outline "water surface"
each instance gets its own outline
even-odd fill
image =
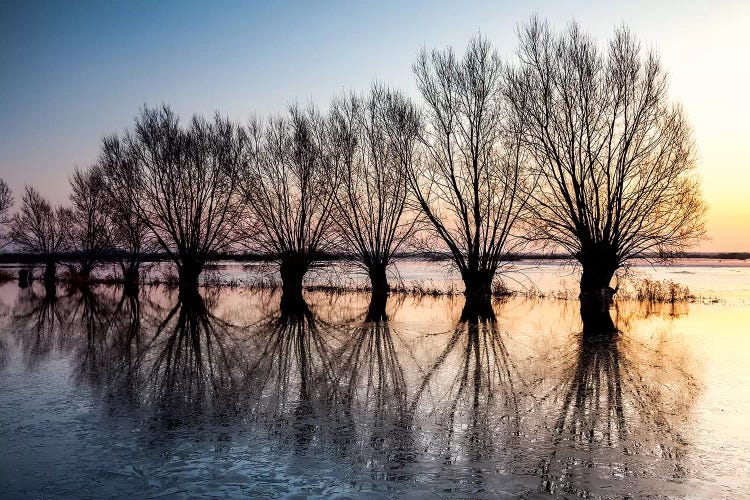
[[[283,300],[276,291],[207,286],[192,294],[161,286],[144,287],[137,297],[126,297],[118,287],[99,286],[87,290],[59,287],[56,296],[46,296],[42,287],[19,289],[13,282],[0,287],[0,440],[0,489],[6,497],[146,497],[209,495],[264,496],[389,496],[404,494],[454,497],[621,496],[734,497],[750,495],[750,435],[745,416],[750,412],[749,307],[744,304],[744,285],[704,281],[701,266],[656,270],[651,273],[694,273],[692,289],[721,290],[725,299],[717,303],[650,304],[621,301],[610,313],[621,334],[583,337],[577,301],[515,298],[493,302],[495,318],[466,321],[463,297],[389,297],[384,315],[373,316],[368,294],[307,292],[304,302]],[[415,266],[401,274],[423,273],[438,283],[444,270]],[[546,275],[551,287],[573,271],[557,268]]]

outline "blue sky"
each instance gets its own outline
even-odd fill
[[[658,49],[671,75],[672,95],[684,105],[693,123],[701,155],[700,171],[712,212],[708,227],[715,238],[705,248],[750,249],[750,236],[739,238],[739,232],[750,234],[750,205],[745,200],[750,183],[750,128],[745,121],[750,111],[745,94],[750,76],[748,72],[750,1],[692,2],[529,2],[478,1],[474,2],[249,2],[9,2],[0,0],[0,174],[18,194],[27,182],[56,202],[64,202],[68,194],[67,179],[75,166],[86,166],[96,158],[100,136],[127,128],[141,105],[168,103],[185,119],[193,112],[210,114],[217,110],[243,121],[253,113],[281,112],[291,101],[312,101],[324,107],[332,95],[343,90],[365,90],[376,79],[414,94],[411,65],[419,48],[453,46],[460,51],[473,34],[481,31],[509,58],[514,54],[516,26],[536,12],[560,27],[574,18],[603,43],[614,27],[626,22],[647,46]],[[727,221],[728,214],[738,217],[739,222]]]

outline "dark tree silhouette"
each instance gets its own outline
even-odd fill
[[[118,193],[132,201],[138,220],[146,224],[155,238],[176,265],[182,286],[195,287],[207,260],[214,253],[226,249],[240,237],[236,229],[242,218],[242,205],[237,198],[240,168],[245,158],[247,139],[245,130],[217,114],[211,122],[197,115],[193,117],[188,128],[183,128],[170,108],[163,106],[157,109],[144,108],[136,119],[135,128],[121,140],[115,136],[105,138],[102,147],[102,157],[107,159],[107,169],[127,167],[127,171],[117,175],[108,175]]]
[[[509,71],[506,94],[511,104],[512,119],[530,159],[530,169],[538,175],[539,185],[531,192],[531,236],[546,240],[570,252],[582,266],[581,300],[607,306],[614,292],[609,286],[615,272],[634,257],[661,258],[682,250],[704,234],[704,206],[697,181],[693,174],[695,159],[690,127],[680,107],[670,102],[666,74],[657,56],[650,52],[644,55],[639,44],[625,27],[616,31],[605,53],[574,23],[564,33],[554,34],[545,22],[534,17],[520,32],[520,66]]]
[[[387,294],[390,289],[386,273],[395,253],[401,250],[415,231],[417,218],[407,210],[409,194],[407,175],[402,160],[411,165],[419,134],[419,117],[416,108],[401,94],[376,85],[367,98],[352,95],[334,101],[332,113],[332,133],[336,138],[333,143],[341,148],[342,167],[340,175],[341,179],[336,199],[336,216],[334,220],[340,235],[343,251],[353,252],[353,258],[369,275],[373,294]]]
[[[10,210],[14,202],[11,190],[5,181],[0,177],[0,250],[9,243],[9,238],[7,232],[7,227],[11,221]]]
[[[498,55],[485,38],[474,37],[462,59],[458,61],[452,50],[421,52],[414,67],[418,87],[426,104],[426,125],[423,133],[424,157],[409,170],[409,179],[419,205],[439,237],[448,248],[465,284],[467,295],[486,298],[490,295],[493,278],[504,257],[518,240],[511,237],[511,232],[525,205],[525,200],[520,197],[522,184],[526,181],[516,137],[505,129],[502,97],[503,67]]]
[[[65,247],[65,229],[61,225],[61,221],[67,217],[63,208],[54,209],[34,188],[27,186],[22,201],[20,211],[15,214],[11,222],[10,237],[21,251],[39,255],[45,263],[44,281],[54,290],[54,284],[56,277],[56,267],[61,253]]]
[[[137,202],[137,193],[132,189],[121,190],[122,186],[132,186],[135,181],[133,177],[136,173],[131,164],[132,159],[122,149],[124,145],[121,141],[109,141],[107,147],[102,148],[98,164],[101,171],[104,188],[106,209],[110,218],[110,233],[111,243],[116,253],[126,293],[132,295],[137,291],[141,272],[143,254],[158,250],[158,244],[152,234],[147,223],[139,214]]]
[[[100,169],[95,166],[87,170],[76,169],[70,180],[72,191],[70,196],[71,208],[64,212],[64,217],[61,222],[65,229],[66,249],[75,255],[75,259],[70,262],[68,266],[76,277],[87,279],[92,271],[111,247],[111,237],[110,214],[107,208],[103,177]]]
[[[321,252],[331,248],[331,218],[336,192],[340,158],[337,154],[344,148],[332,148],[330,142],[329,125],[324,117],[312,107],[304,111],[292,105],[289,117],[269,119],[265,124],[255,121],[250,124],[251,152],[243,187],[245,198],[251,212],[251,246],[280,260],[280,271],[284,293],[301,294],[303,277]]]

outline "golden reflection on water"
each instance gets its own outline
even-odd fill
[[[702,368],[688,342],[675,333],[675,325],[689,316],[688,305],[620,303],[610,313],[621,333],[583,336],[578,304],[573,301],[511,299],[494,301],[491,314],[467,313],[462,297],[390,297],[384,309],[365,294],[306,293],[304,300],[284,298],[269,290],[207,288],[191,293],[157,287],[144,288],[137,297],[123,295],[117,288],[62,289],[52,298],[36,287],[18,291],[13,298],[6,288],[2,289],[11,337],[1,347],[5,353],[15,341],[29,370],[57,351],[69,354],[77,383],[95,388],[111,411],[149,408],[158,428],[227,423],[263,426],[275,435],[279,447],[336,456],[370,468],[373,479],[408,481],[430,476],[490,482],[496,473],[511,474],[554,494],[603,492],[615,487],[633,493],[652,481],[679,494],[679,483],[694,476],[691,464],[693,406],[703,392]]]

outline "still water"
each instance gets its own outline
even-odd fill
[[[746,302],[750,268],[714,264],[640,270],[661,279],[687,278],[694,293],[721,298],[697,303],[651,304],[621,301],[610,313],[621,334],[584,339],[577,301],[517,298],[494,301],[494,318],[465,319],[463,297],[390,297],[384,313],[363,293],[306,292],[304,302],[283,300],[277,292],[239,286],[205,287],[193,295],[162,286],[143,287],[138,297],[126,297],[118,287],[98,286],[88,290],[59,287],[55,296],[46,295],[42,287],[19,289],[14,282],[0,286],[0,496],[5,498],[54,497],[325,496],[354,497],[428,496],[459,497],[620,497],[624,496],[741,497],[750,495],[750,362],[750,307]],[[527,266],[525,277],[552,289],[575,273],[565,265]],[[402,276],[447,283],[441,265],[403,265]],[[222,274],[250,273],[234,264],[221,267]]]

